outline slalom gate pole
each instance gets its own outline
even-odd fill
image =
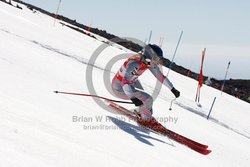
[[[208,120],[212,111],[216,98],[215,96],[211,107],[209,113],[207,117],[207,121]]]
[[[152,35],[152,31],[151,29],[149,36],[148,42],[147,43],[149,44],[151,40]]]
[[[183,32],[182,30],[181,33],[176,47],[171,61],[168,72],[166,76],[167,77],[172,67],[173,62],[178,48],[180,42]]]
[[[160,48],[162,48],[164,39],[164,37],[161,37],[159,43]]]
[[[61,0],[59,0],[57,8],[55,15],[54,22],[53,26],[55,26],[55,24],[58,14],[61,2]]]
[[[106,100],[113,102],[119,103],[134,104],[132,102],[124,101],[115,100],[107,98],[101,96],[88,94],[76,93],[68,92],[54,91],[54,93],[73,95],[82,96],[89,97],[93,97],[101,99]]]
[[[92,24],[90,24],[87,31],[90,33],[91,32],[91,28]]]
[[[224,88],[227,76],[229,68],[231,62],[229,60],[228,65],[226,71],[226,72],[223,83],[221,89],[221,95],[222,95]]]
[[[195,98],[195,102],[197,102],[198,94],[199,85],[198,87],[197,85],[196,97]]]

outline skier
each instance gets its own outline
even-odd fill
[[[138,80],[138,76],[142,75],[145,70],[149,69],[156,78],[163,84],[169,88],[176,98],[180,97],[180,92],[174,88],[173,84],[163,75],[158,66],[163,60],[163,53],[162,49],[158,46],[154,44],[148,44],[144,49],[144,51],[134,55],[126,60],[114,77],[112,81],[112,89],[115,95],[120,98],[127,100],[131,100],[135,105],[135,106],[139,106],[139,112],[140,118],[139,120],[142,124],[150,126],[155,120],[152,116],[153,112],[152,108],[153,102],[153,98],[148,94],[143,91],[143,87]]]

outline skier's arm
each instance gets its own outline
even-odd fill
[[[164,76],[157,65],[154,65],[156,66],[150,68],[150,70],[155,77],[163,84],[169,88],[171,90],[173,87],[173,85],[168,78]]]
[[[163,84],[168,87],[175,96],[177,99],[180,95],[180,92],[176,89],[175,89],[173,85],[168,78],[164,76],[157,65],[154,65],[156,66],[150,68],[150,70],[157,79]]]

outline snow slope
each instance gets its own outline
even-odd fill
[[[22,11],[0,1],[0,109],[0,166],[22,166],[26,167],[31,166],[108,166],[161,166],[182,167],[219,166],[246,167],[250,165],[250,150],[246,149],[250,144],[250,105],[233,97],[206,86],[202,86],[201,103],[202,107],[198,107],[194,101],[197,82],[171,71],[169,77],[177,89],[181,90],[181,97],[174,102],[172,111],[167,110],[173,97],[170,91],[163,87],[159,96],[154,104],[154,114],[164,125],[173,130],[193,139],[209,145],[213,152],[207,156],[201,155],[165,137],[138,128],[135,123],[120,116],[110,113],[99,106],[92,98],[86,97],[54,94],[53,90],[88,93],[86,78],[86,65],[92,54],[103,43],[97,40],[74,31],[58,23],[53,28],[53,19],[38,12],[33,13],[24,6]],[[94,86],[99,95],[114,98],[104,87],[103,74],[106,63],[116,55],[129,52],[110,46],[101,53],[96,62],[93,74]],[[141,80],[147,92],[152,92],[155,80],[147,78],[152,77],[151,73],[146,73]],[[214,97],[217,97],[210,121],[205,118],[208,113]],[[121,64],[121,60],[113,65],[111,77]],[[122,130],[118,128],[127,127]],[[165,74],[167,69],[163,69]],[[74,118],[78,118],[77,122]]]

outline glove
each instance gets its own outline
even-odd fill
[[[136,106],[140,106],[144,103],[142,101],[135,97],[133,97],[130,99],[135,105]]]
[[[177,99],[180,95],[180,92],[173,87],[171,90],[171,91],[175,96]]]

